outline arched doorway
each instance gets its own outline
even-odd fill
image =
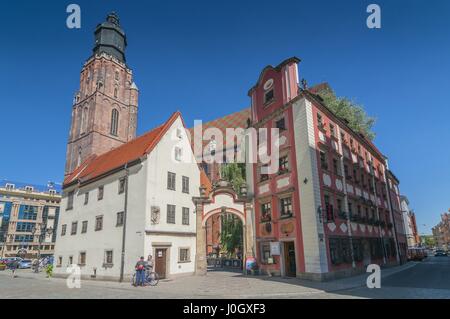
[[[228,182],[221,180],[208,192],[203,186],[201,192],[201,196],[193,199],[196,206],[197,237],[196,246],[196,274],[201,275],[206,275],[208,268],[208,222],[212,217],[217,223],[219,219],[217,216],[220,216],[220,226],[224,226],[223,221],[227,222],[231,229],[240,225],[242,230],[241,243],[236,245],[231,243],[226,249],[230,257],[239,256],[242,263],[236,268],[243,270],[246,258],[255,256],[254,247],[254,233],[253,229],[254,225],[251,202],[244,193],[239,197]],[[219,249],[223,250],[225,242],[221,241]],[[241,252],[231,251],[234,248],[240,248]],[[224,228],[219,232],[223,234]],[[229,258],[231,263],[233,258]]]
[[[206,235],[206,243],[207,271],[230,271],[234,272],[243,270],[244,235],[244,222],[240,216],[231,211],[227,211],[225,206],[218,212],[214,212],[206,215],[204,219]]]

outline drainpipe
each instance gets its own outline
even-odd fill
[[[124,197],[125,195],[124,203],[123,222],[122,243],[121,255],[120,276],[119,282],[123,282],[124,276],[125,253],[125,249],[126,229],[127,215],[128,193],[128,177],[129,175],[128,162],[125,166],[126,175],[125,178],[125,192]]]

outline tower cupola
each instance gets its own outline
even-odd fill
[[[98,25],[95,31],[95,46],[93,50],[95,54],[106,53],[118,59],[119,61],[124,62],[126,61],[125,55],[125,51],[127,44],[126,36],[125,33],[121,27],[119,18],[117,14],[113,12],[108,15],[105,22]]]

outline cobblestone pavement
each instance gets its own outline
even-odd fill
[[[81,288],[69,289],[66,284],[66,280],[57,278],[47,279],[44,274],[35,274],[28,270],[19,270],[17,278],[12,278],[9,271],[0,271],[0,299],[31,298],[130,298],[134,299],[143,298],[180,298],[184,299],[205,298],[321,298],[450,298],[450,257],[444,257],[440,259],[432,257],[421,263],[409,263],[402,266],[382,270],[382,289],[370,289],[365,286],[367,275],[357,276],[329,282],[314,282],[296,279],[257,277],[248,277],[238,273],[218,272],[212,272],[205,276],[188,276],[162,281],[155,287],[133,287],[128,283],[107,282],[86,280],[81,282]]]

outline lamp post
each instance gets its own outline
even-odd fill
[[[40,230],[39,236],[38,239],[38,251],[37,258],[39,261],[41,255],[40,250],[43,239],[46,235],[46,234],[51,235],[53,232],[53,228],[51,227],[47,228],[44,224],[44,227],[42,222],[41,224],[37,224]],[[37,228],[35,227],[34,226],[32,230],[33,238],[37,231]]]

